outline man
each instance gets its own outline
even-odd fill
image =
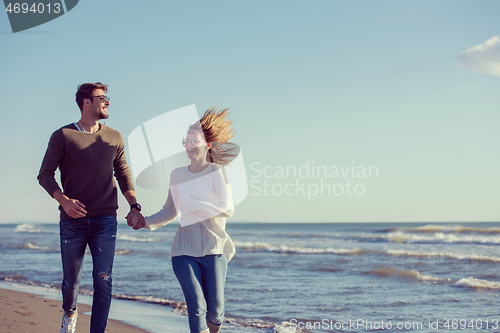
[[[82,276],[83,262],[86,246],[90,248],[93,265],[93,285],[94,289],[90,333],[104,333],[108,317],[112,294],[112,273],[117,227],[116,211],[118,207],[117,200],[117,187],[113,176],[113,172],[121,191],[131,206],[130,217],[135,215],[142,217],[125,157],[123,140],[119,132],[99,123],[99,119],[108,119],[109,99],[106,95],[107,85],[99,83],[86,83],[79,86],[76,95],[76,101],[82,114],[79,121],[65,126],[57,130],[52,134],[38,177],[39,183],[60,205],[60,236],[63,273],[62,289],[64,313],[60,333],[71,333],[75,331],[77,316],[77,296]],[[63,190],[62,192],[54,176],[56,168],[59,168]]]

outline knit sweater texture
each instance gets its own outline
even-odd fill
[[[113,173],[123,194],[126,190],[134,190],[130,172],[126,160],[123,140],[119,132],[104,125],[94,134],[79,131],[74,124],[69,124],[55,131],[49,140],[48,147],[39,172],[38,179],[41,186],[52,196],[55,191],[60,189],[55,177],[55,172],[58,167],[60,171],[60,178],[64,194],[71,199],[76,199],[83,203],[87,212],[86,216],[90,217],[104,214],[115,215],[118,208],[117,187]],[[68,220],[73,219],[64,212],[63,208],[59,206],[61,220]]]
[[[184,255],[199,257],[214,254],[226,254],[229,262],[235,253],[234,244],[225,230],[226,218],[232,216],[234,211],[234,204],[232,198],[232,192],[225,176],[224,168],[217,164],[211,163],[207,168],[198,173],[192,173],[185,167],[175,169],[171,174],[168,198],[162,209],[158,212],[146,217],[146,227],[151,230],[165,225],[173,220],[180,214],[179,220],[180,224],[174,237],[171,252],[171,257]]]

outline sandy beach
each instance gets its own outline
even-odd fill
[[[47,299],[41,296],[22,292],[4,289],[0,289],[0,319],[1,317],[0,331],[4,333],[52,333],[59,332],[63,311],[61,307],[62,301]],[[147,331],[109,318],[106,332],[113,333],[146,333]],[[77,328],[77,332],[89,332],[90,328],[90,316],[82,314],[91,310],[90,305],[79,304],[79,314]]]

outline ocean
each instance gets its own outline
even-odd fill
[[[496,223],[290,223],[229,223],[225,227],[235,244],[237,253],[229,264],[226,286],[226,315],[225,332],[399,332],[474,332],[481,331],[500,332],[499,298],[500,294],[500,225]],[[113,277],[114,299],[128,301],[152,314],[173,313],[187,324],[183,295],[171,268],[170,249],[178,224],[174,223],[154,231],[142,230],[134,231],[123,222],[119,224]],[[58,224],[19,223],[0,225],[0,280],[9,284],[58,292],[62,280]],[[80,294],[90,296],[92,289],[90,252],[86,254]],[[150,331],[160,333],[169,325],[166,318],[164,323],[159,323]]]

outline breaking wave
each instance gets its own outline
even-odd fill
[[[118,234],[120,235],[117,235],[117,239],[134,242],[156,242],[159,240],[152,238],[142,238],[126,235],[122,234]]]
[[[394,277],[401,278],[418,281],[444,281],[447,279],[444,279],[424,274],[421,273],[415,270],[409,269],[385,268],[383,269],[378,269],[366,272],[366,274],[373,275],[385,278],[390,278]]]
[[[115,251],[115,255],[127,255],[131,253],[133,251],[126,249],[116,249]]]
[[[476,244],[500,244],[500,237],[493,235],[465,235],[449,234],[441,232],[437,232],[432,234],[416,234],[406,233],[399,230],[380,236],[390,242],[401,243],[454,243],[461,244],[459,243]]]
[[[470,277],[468,278],[463,278],[459,280],[455,283],[456,286],[463,287],[471,287],[477,289],[500,289],[500,282],[483,280],[474,278],[475,277]]]
[[[38,246],[31,243],[26,243],[20,248],[25,249],[31,249],[44,250],[48,250],[51,248],[43,246]]]
[[[446,252],[448,253],[430,252],[417,252],[397,250],[389,250],[386,252],[390,255],[396,256],[419,257],[425,257],[429,258],[436,257],[443,257],[453,259],[464,260],[479,261],[500,262],[500,257],[490,256],[475,254],[462,254],[452,253]]]
[[[14,232],[18,232],[35,233],[43,233],[44,231],[40,229],[35,228],[35,226],[34,225],[26,224],[20,224],[22,225],[17,225],[15,229],[14,228]]]
[[[431,225],[422,226],[413,228],[405,228],[402,230],[417,232],[431,233],[438,232],[464,233],[470,233],[487,234],[491,235],[496,234],[500,234],[500,228],[496,227],[486,228],[466,227],[462,226],[453,226]]]
[[[257,243],[249,242],[233,242],[237,248],[243,248],[248,251],[265,252],[279,253],[296,254],[328,254],[351,255],[357,255],[367,253],[371,251],[359,249],[346,249],[324,248],[316,248],[294,247],[283,245],[274,245],[266,243],[256,242]]]

